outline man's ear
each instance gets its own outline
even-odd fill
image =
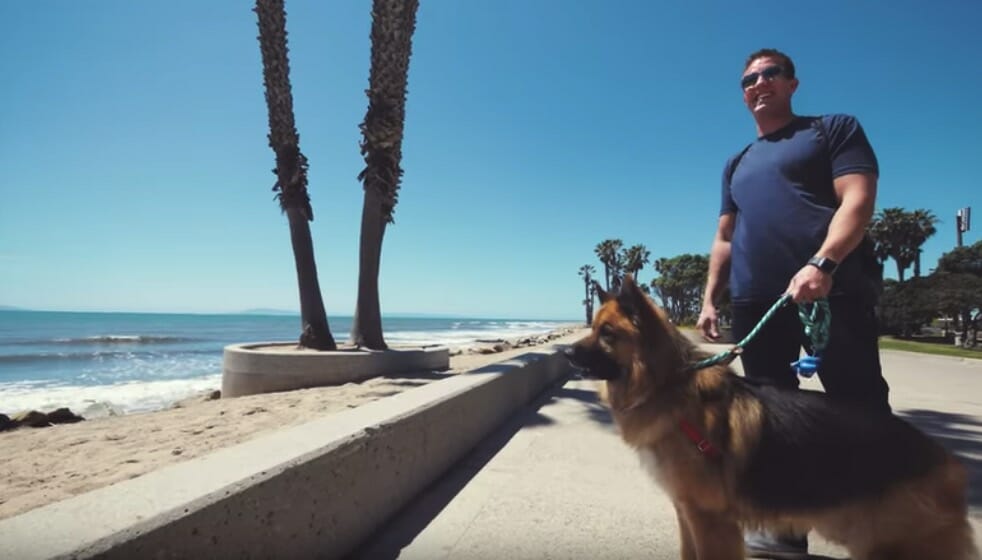
[[[609,293],[604,290],[597,281],[593,281],[593,284],[598,297],[601,304],[605,303],[614,297]]]

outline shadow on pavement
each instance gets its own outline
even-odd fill
[[[397,512],[375,532],[368,542],[363,543],[347,556],[346,560],[384,560],[398,558],[403,548],[410,544],[446,507],[505,445],[523,428],[553,424],[553,420],[542,414],[539,410],[550,402],[557,389],[567,382],[568,378],[564,376],[554,384],[545,388],[537,399],[516,410],[512,417],[480,442],[477,446],[401,510]]]
[[[913,424],[945,446],[948,450],[957,455],[968,471],[969,479],[968,501],[970,506],[976,508],[982,507],[982,421],[973,416],[932,410],[911,409],[898,411],[897,415]]]
[[[567,399],[576,400],[582,402],[589,418],[594,421],[614,428],[614,423],[608,407],[600,401],[599,396],[596,390],[591,388],[570,387],[568,384],[552,393],[552,400]],[[579,379],[574,376],[574,380]]]

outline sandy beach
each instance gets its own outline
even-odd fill
[[[124,480],[136,477],[161,467],[203,455],[220,448],[240,443],[273,430],[300,424],[316,418],[399,393],[448,376],[472,370],[528,351],[530,344],[494,353],[462,353],[451,357],[449,371],[374,378],[358,383],[228,399],[209,400],[205,395],[184,400],[167,410],[101,418],[43,428],[21,428],[0,434],[0,519]],[[538,339],[547,342],[576,330],[565,327]]]

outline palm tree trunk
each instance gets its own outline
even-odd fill
[[[380,268],[381,250],[386,224],[382,214],[382,204],[378,186],[371,185],[365,187],[360,239],[358,293],[351,334],[353,344],[377,350],[387,349],[382,329],[378,279]]]
[[[584,276],[585,288],[585,296],[584,301],[586,316],[586,325],[590,326],[592,322],[592,300],[590,292],[590,283],[591,279],[588,273]]]
[[[904,277],[905,267],[900,262],[895,260],[897,266],[898,280],[900,282],[904,282]]]
[[[361,150],[367,165],[359,176],[365,190],[359,263],[359,290],[351,336],[353,344],[377,350],[387,349],[382,332],[378,285],[382,242],[386,225],[391,222],[397,199],[402,170],[400,166],[405,117],[405,103],[409,64],[418,0],[374,0],[372,8],[372,48],[368,95],[369,104],[365,119],[360,128],[363,134]]]
[[[972,325],[971,311],[967,309],[961,311],[961,338],[963,347],[969,347],[968,339],[971,323]]]
[[[300,209],[292,208],[286,210],[290,230],[292,247],[294,252],[299,291],[302,329],[299,343],[301,347],[323,350],[336,350],[337,346],[330,331],[318,280],[311,233],[308,220]]]
[[[277,182],[274,187],[283,212],[287,215],[295,261],[301,304],[301,327],[300,346],[320,350],[336,350],[337,346],[330,331],[318,282],[309,223],[313,218],[307,187],[307,161],[299,149],[299,137],[295,127],[292,92],[289,80],[289,68],[285,21],[285,10],[283,0],[257,0],[255,10],[258,17],[259,36],[269,123],[269,144],[275,153]]]

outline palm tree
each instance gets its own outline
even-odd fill
[[[650,262],[650,251],[642,244],[638,244],[625,249],[621,254],[621,261],[623,264],[623,272],[632,274],[636,282],[638,281],[638,273],[644,266]]]
[[[586,309],[586,323],[588,326],[592,323],[593,311],[593,274],[595,274],[595,268],[591,265],[587,264],[580,267],[579,274],[584,280],[585,286],[585,297],[583,301]]]
[[[609,291],[611,288],[611,283],[612,279],[616,280],[621,266],[619,252],[624,243],[619,239],[609,239],[601,242],[595,248],[595,253],[604,266],[605,272],[605,289]]]
[[[884,209],[877,213],[867,229],[875,245],[875,251],[882,264],[887,258],[893,258],[897,266],[898,280],[903,282],[905,270],[915,263],[915,276],[919,274],[919,257],[923,243],[936,232],[934,225],[939,221],[930,211],[921,209],[910,212],[898,207]]]
[[[358,295],[351,334],[352,344],[378,350],[387,349],[382,332],[378,279],[380,266],[382,242],[387,224],[392,223],[402,172],[400,165],[405,116],[405,105],[412,37],[415,27],[418,0],[373,0],[371,37],[372,43],[369,88],[366,92],[369,102],[365,120],[360,126],[363,136],[360,149],[367,165],[357,178],[363,182],[364,198],[360,242]]]
[[[284,0],[257,0],[255,10],[258,17],[259,36],[270,132],[268,136],[269,144],[275,153],[276,167],[273,171],[277,178],[274,186],[281,209],[288,219],[299,287],[302,329],[299,346],[321,350],[336,350],[337,346],[330,331],[318,281],[309,222],[314,219],[307,188],[307,158],[300,152],[298,132],[295,127],[292,92],[289,77],[289,68],[285,21]]]

